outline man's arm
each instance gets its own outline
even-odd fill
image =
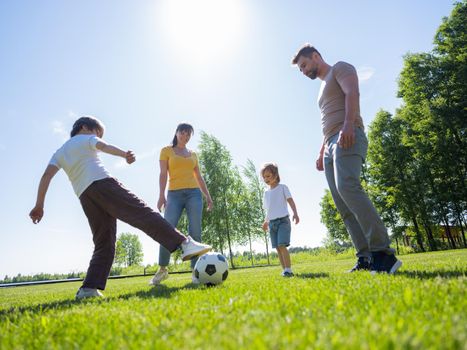
[[[345,95],[345,118],[343,127],[339,134],[339,137],[337,142],[339,146],[345,149],[352,147],[355,141],[355,136],[354,127],[357,116],[357,112],[359,103],[359,96],[358,77],[356,73],[355,74],[351,74],[338,81],[339,84],[343,91]]]
[[[101,151],[105,153],[125,158],[127,163],[131,164],[136,160],[133,152],[129,150],[130,151],[124,151],[117,147],[112,145],[110,145],[101,140],[96,143],[96,148]]]
[[[32,220],[35,225],[40,222],[44,214],[44,209],[43,211],[44,206],[45,198],[49,185],[52,179],[59,170],[56,166],[49,164],[44,172],[42,176],[39,184],[36,202],[35,207],[31,211],[29,215]]]

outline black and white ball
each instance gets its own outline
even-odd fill
[[[220,284],[227,279],[228,273],[228,263],[226,258],[222,254],[215,252],[210,252],[200,256],[194,268],[194,273],[200,284],[204,284],[210,286],[216,285]]]

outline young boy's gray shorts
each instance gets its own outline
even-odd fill
[[[275,219],[269,221],[269,231],[271,240],[271,244],[273,248],[277,248],[279,246],[283,246],[287,247],[290,245],[291,227],[289,216],[284,217]]]

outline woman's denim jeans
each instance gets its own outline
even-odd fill
[[[175,227],[177,226],[183,211],[185,208],[188,220],[188,234],[195,240],[199,242],[201,241],[201,224],[203,204],[201,192],[199,188],[188,188],[190,189],[169,190],[167,196],[167,202],[165,210],[164,217],[169,223]],[[170,252],[161,245],[159,252],[159,266],[168,266],[170,259]],[[198,258],[193,258],[191,261],[191,267],[193,268]]]

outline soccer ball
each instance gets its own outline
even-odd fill
[[[218,285],[225,281],[228,275],[228,265],[227,260],[222,254],[215,252],[210,252],[201,256],[196,263],[194,269],[194,273],[196,278],[198,278],[200,284],[204,284],[210,286]]]

